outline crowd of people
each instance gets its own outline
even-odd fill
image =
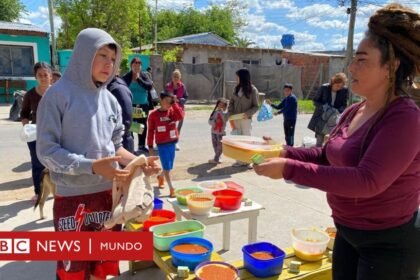
[[[267,159],[261,164],[250,166],[258,175],[287,180],[326,192],[334,221],[338,229],[333,254],[333,279],[419,279],[420,239],[419,210],[420,184],[420,109],[411,98],[409,89],[413,78],[420,69],[419,14],[399,4],[391,4],[377,11],[369,20],[368,30],[359,45],[349,68],[351,74],[353,91],[363,97],[363,101],[349,106],[346,76],[342,73],[334,74],[329,83],[322,86],[314,98],[315,110],[308,127],[315,132],[316,148],[294,148],[294,134],[297,118],[297,99],[293,92],[293,84],[283,84],[284,99],[277,105],[267,100],[277,115],[282,113],[286,145],[277,158]],[[130,172],[118,167],[125,166],[139,154],[158,155],[162,169],[154,156],[143,169],[146,176],[158,175],[167,182],[172,197],[176,193],[170,176],[185,115],[185,104],[188,98],[188,92],[178,69],[174,71],[164,90],[157,96],[150,70],[142,72],[142,61],[136,57],[130,61],[130,71],[120,78],[118,74],[121,57],[121,48],[109,34],[99,29],[89,28],[79,32],[68,68],[63,75],[52,70],[48,64],[41,62],[35,64],[34,73],[38,85],[27,92],[24,98],[22,112],[22,124],[37,123],[37,141],[29,142],[35,197],[40,192],[40,173],[47,167],[57,188],[53,211],[55,231],[64,231],[61,222],[65,217],[95,212],[111,212],[112,202],[111,189],[113,181],[124,182],[130,178]],[[221,140],[230,122],[234,135],[251,135],[253,115],[259,110],[258,90],[252,83],[250,72],[246,69],[236,71],[237,83],[230,99],[219,99],[209,118],[214,157],[208,163],[217,164],[221,162]],[[105,279],[107,275],[118,275],[118,262],[58,261],[57,278],[76,277],[80,279]],[[71,231],[101,231],[103,221],[82,222],[77,220]],[[138,148],[134,147],[134,134],[138,134]],[[229,117],[234,115],[241,116],[229,122]],[[242,162],[235,162],[235,166],[248,165]],[[54,76],[58,79],[52,86]],[[121,230],[117,225],[112,230]]]

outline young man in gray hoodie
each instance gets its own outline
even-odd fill
[[[51,172],[51,176],[57,187],[57,193],[54,204],[54,226],[56,231],[102,231],[104,221],[111,217],[112,203],[112,180],[123,182],[131,177],[127,171],[118,168],[118,164],[127,165],[135,156],[122,147],[122,136],[124,132],[120,107],[117,101],[106,88],[119,67],[121,56],[121,48],[108,33],[100,29],[88,28],[79,33],[69,65],[61,79],[49,88],[39,105],[39,114],[37,118],[37,153],[40,160]],[[99,262],[69,261],[59,261],[57,267],[57,278],[64,279],[105,279],[107,275],[119,275],[118,262],[104,261]],[[147,177],[159,171],[159,166],[155,163],[156,157],[149,161],[149,166],[143,168]]]

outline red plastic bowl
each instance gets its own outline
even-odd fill
[[[168,210],[153,210],[150,217],[146,220],[144,221],[143,226],[143,230],[145,231],[149,231],[149,228],[156,225],[163,224],[171,222],[175,222],[176,216],[175,212]]]
[[[236,210],[240,208],[243,194],[240,192],[235,190],[229,189],[223,189],[225,190],[216,191],[212,193],[215,197],[216,197],[214,206],[217,207],[221,208],[223,210]]]

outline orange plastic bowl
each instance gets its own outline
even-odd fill
[[[240,208],[243,194],[240,192],[235,190],[227,189],[223,189],[225,190],[216,191],[212,193],[215,197],[215,202],[214,206],[219,208],[223,210],[236,210]]]
[[[170,222],[174,222],[176,218],[176,216],[175,212],[168,210],[153,210],[150,217],[146,220],[144,221],[143,228],[144,231],[149,231],[149,228],[156,225],[168,223]]]

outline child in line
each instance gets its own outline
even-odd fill
[[[118,168],[118,164],[126,165],[136,156],[122,148],[122,137],[124,130],[119,103],[106,88],[119,67],[121,56],[121,48],[107,32],[94,28],[88,28],[79,33],[69,65],[62,78],[49,88],[40,102],[37,117],[37,152],[39,159],[51,172],[51,178],[57,186],[53,209],[53,218],[55,230],[61,232],[102,231],[104,222],[112,216],[112,181],[123,182],[130,177],[129,171]],[[107,275],[119,276],[118,261],[70,261],[62,260],[57,263],[57,279],[106,279]],[[151,158],[148,165],[142,170],[147,177],[161,170],[155,162],[158,158]],[[111,230],[119,231],[120,227],[116,226]],[[97,219],[89,219],[89,217],[100,217]]]
[[[177,98],[173,93],[167,92],[162,92],[160,95],[160,107],[154,110],[149,114],[148,121],[147,143],[149,148],[149,154],[153,155],[154,152],[153,147],[154,141],[156,142],[161,163],[162,164],[163,174],[167,182],[170,189],[170,197],[175,197],[175,191],[171,181],[170,172],[173,168],[173,162],[174,164],[176,145],[179,138],[179,133],[176,124],[177,121],[182,120],[184,116],[184,112],[178,103]],[[162,182],[160,178],[159,187],[161,187]]]
[[[221,163],[220,157],[222,153],[222,143],[221,141],[223,136],[226,135],[225,128],[226,130],[227,116],[227,111],[226,111],[228,104],[228,100],[223,98],[218,99],[214,109],[210,116],[208,121],[211,126],[212,143],[215,154],[214,158],[207,161],[212,164],[217,164]]]
[[[280,104],[276,105],[271,103],[270,99],[266,99],[266,102],[270,104],[274,108],[279,111],[273,114],[275,115],[283,114],[284,120],[283,124],[286,143],[289,146],[294,146],[294,138],[295,128],[297,117],[298,106],[297,97],[293,93],[293,85],[289,83],[286,83],[283,88],[284,97]]]

